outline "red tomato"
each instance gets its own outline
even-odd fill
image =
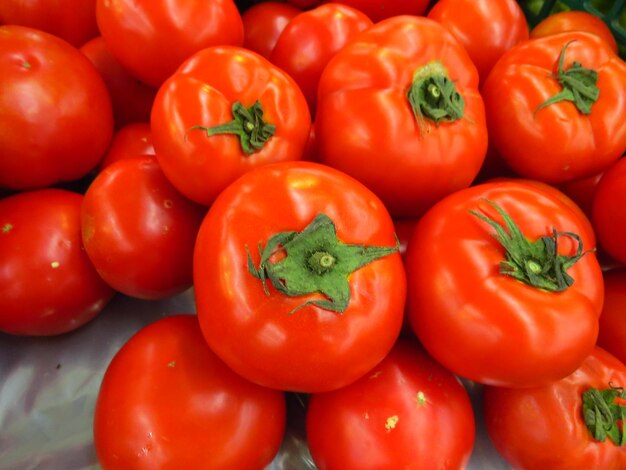
[[[481,89],[487,112],[490,143],[514,171],[522,176],[555,184],[592,176],[605,170],[620,157],[626,148],[626,127],[623,122],[626,111],[626,64],[599,38],[588,33],[570,32],[532,39],[512,48],[503,55],[495,66]],[[561,83],[574,83],[573,87],[583,88],[588,96],[581,94],[576,95]],[[574,103],[567,98],[577,96]]]
[[[128,124],[117,130],[113,136],[110,146],[104,158],[100,164],[100,168],[102,169],[116,161],[141,155],[156,155],[152,141],[152,135],[150,125],[145,122],[134,122]]]
[[[75,47],[79,47],[92,38],[98,35],[98,27],[96,21],[96,0],[1,0],[0,5],[0,24],[25,26],[49,33],[67,41]]]
[[[375,22],[395,16],[404,15],[409,15],[420,16],[425,14],[431,0],[405,0],[399,1],[377,0],[325,0],[321,3],[330,3],[334,2],[343,4],[359,10],[364,13]]]
[[[607,24],[599,17],[585,11],[569,10],[552,14],[548,16],[536,25],[530,32],[530,38],[536,38],[563,32],[578,31],[585,31],[596,35],[603,39],[616,54],[618,51],[618,46],[616,40]]]
[[[574,201],[581,209],[590,220],[591,216],[591,208],[595,189],[602,176],[602,173],[564,183],[559,185],[559,189]]]
[[[109,92],[112,102],[115,124],[117,128],[136,121],[149,122],[152,104],[156,94],[156,90],[139,81],[112,56],[102,36],[98,36],[83,45],[80,50],[93,64],[102,76]]]
[[[626,466],[626,446],[615,444],[607,437],[603,443],[594,438],[593,427],[585,424],[585,412],[603,422],[594,407],[595,403],[611,404],[616,411],[626,413],[626,396],[622,389],[607,393],[607,400],[599,400],[600,396],[594,397],[592,390],[609,390],[613,387],[623,387],[626,382],[626,366],[604,350],[596,347],[577,369],[567,377],[540,387],[516,389],[493,387],[485,387],[483,404],[486,427],[492,442],[500,453],[514,468],[522,470],[539,469],[561,470],[584,469],[623,470]],[[621,400],[621,407],[615,404],[615,397],[621,393],[625,396]],[[583,399],[588,400],[591,405],[583,407]],[[610,425],[618,427],[612,419]],[[599,424],[598,428],[605,428]]]
[[[235,371],[254,382],[277,389],[304,392],[315,392],[336,389],[356,380],[384,358],[395,342],[402,324],[405,295],[405,274],[400,256],[397,252],[393,223],[381,201],[363,185],[337,170],[311,162],[287,162],[264,166],[247,173],[225,189],[210,208],[198,235],[194,257],[194,283],[198,315],[204,335],[210,347]]]
[[[113,120],[110,99],[105,84],[92,64],[76,49],[64,41],[47,33],[20,26],[0,26],[0,91],[0,186],[18,190],[38,188],[81,178],[96,166],[104,154],[110,141],[113,130]]]
[[[181,67],[160,89],[154,103],[151,120],[153,140],[158,160],[165,174],[179,191],[198,203],[209,205],[229,183],[253,168],[273,162],[298,160],[302,157],[309,138],[311,121],[304,96],[293,80],[284,72],[256,53],[237,47],[215,47],[206,49],[189,58]],[[217,69],[229,73],[216,73]]]
[[[112,55],[137,78],[154,87],[158,87],[191,55],[207,47],[219,45],[232,45],[241,46],[243,42],[243,26],[240,14],[235,3],[231,0],[97,0],[96,13],[99,29]]]
[[[428,17],[437,21],[453,33],[456,38],[463,44],[478,70],[481,84],[483,83],[495,63],[506,50],[529,38],[529,27],[523,12],[517,0],[439,0],[428,13]]]
[[[248,382],[230,370],[207,346],[200,331],[195,315],[173,315],[159,320],[141,329],[115,355],[104,376],[95,407],[94,428],[95,449],[102,468],[106,470],[191,469],[258,470],[269,464],[279,449],[285,429],[286,413],[285,398],[283,392],[266,389]]]
[[[317,96],[318,83],[323,70],[331,57],[360,32],[371,26],[372,22],[366,15],[355,9],[338,3],[330,3],[309,10],[293,18],[286,26],[280,35],[270,56],[271,62],[287,72],[296,82],[304,93],[312,115],[315,115]]]
[[[592,221],[600,247],[621,264],[626,264],[626,158],[622,158],[605,171],[597,184],[592,198],[591,209]]]
[[[19,193],[0,200],[0,257],[2,261],[0,271],[0,331],[16,335],[55,335],[73,330],[88,322],[99,314],[114,294],[113,290],[100,278],[83,249],[80,232],[80,208],[84,196],[60,189],[43,189]]]
[[[306,417],[307,441],[315,464],[319,470],[417,468],[432,469],[465,468],[472,452],[475,436],[475,427],[473,411],[468,394],[458,379],[431,358],[414,342],[400,340],[385,359],[361,379],[341,389],[311,396]]]
[[[100,172],[86,191],[82,207],[82,236],[86,252],[103,279],[117,290],[129,296],[146,299],[155,299],[173,295],[191,287],[193,250],[196,234],[205,211],[205,207],[194,204],[176,191],[160,169],[154,157],[147,156],[121,160],[110,165]]]
[[[603,307],[599,325],[599,334],[597,344],[604,349],[626,364],[626,268],[622,268],[612,269],[604,272],[604,277],[605,291]]]
[[[578,207],[555,195],[556,190],[529,182],[502,181],[478,185],[459,191],[436,204],[419,221],[408,244],[406,259],[408,282],[408,314],[415,333],[435,359],[456,374],[480,383],[513,387],[540,385],[564,377],[577,368],[595,344],[603,298],[602,272],[594,253],[594,237],[589,224]],[[496,238],[496,223],[500,232]]]
[[[301,9],[287,3],[275,1],[265,1],[251,6],[242,13],[242,17],[244,32],[244,37],[243,46],[248,49],[257,53],[268,59],[281,33],[292,18],[302,12]]]
[[[470,185],[480,168],[487,150],[487,131],[482,99],[478,91],[478,76],[475,68],[461,44],[437,22],[423,17],[400,16],[382,21],[360,34],[358,38],[341,49],[329,62],[320,79],[317,105],[316,136],[321,162],[352,175],[375,192],[395,217],[416,217],[445,195]]]

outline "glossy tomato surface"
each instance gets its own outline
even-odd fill
[[[456,374],[480,383],[513,387],[538,385],[564,377],[576,369],[595,345],[598,332],[598,321],[604,296],[602,273],[594,252],[594,237],[590,225],[579,208],[539,185],[527,182],[501,181],[473,186],[443,199],[420,219],[408,244],[406,258],[408,281],[408,314],[414,330],[424,346],[439,362]],[[476,215],[491,218],[505,235],[513,233],[511,227],[504,227],[505,219],[491,203],[495,203],[516,225],[525,239],[536,244],[535,248],[514,252],[519,264],[511,263],[504,246],[495,238],[496,228]],[[519,273],[547,273],[533,285],[506,273],[515,270]],[[572,284],[559,287],[549,285],[566,275],[572,278]],[[541,237],[554,241],[554,229],[558,233],[552,253]],[[568,265],[564,273],[559,274],[550,267]],[[554,262],[554,250],[563,257]],[[518,238],[507,246],[520,245]]]
[[[99,168],[102,169],[116,161],[143,155],[154,155],[155,151],[152,141],[152,134],[150,126],[148,122],[132,122],[118,129],[114,134],[109,147],[104,157],[100,163]]]
[[[468,394],[457,378],[426,354],[416,341],[400,340],[385,359],[366,375],[354,383],[335,391],[315,394],[310,397],[306,418],[307,441],[314,461],[320,470],[403,468],[465,468],[472,452],[475,436],[475,421]]]
[[[0,26],[0,68],[4,71],[0,76],[0,126],[3,130],[0,136],[0,187],[19,190],[41,188],[57,183],[81,178],[96,166],[105,153],[113,132],[113,118],[110,98],[105,84],[95,68],[78,50],[66,42],[52,35],[30,28],[11,25]]]
[[[99,314],[114,294],[113,290],[100,278],[86,254],[82,244],[80,232],[80,208],[84,196],[69,191],[58,189],[42,189],[19,193],[0,199],[0,257],[2,261],[0,271],[0,331],[17,335],[30,335],[43,336],[61,334],[75,329],[86,323]]]
[[[270,463],[280,447],[285,427],[286,413],[285,399],[282,392],[266,389],[248,382],[233,372],[213,354],[204,341],[195,315],[173,315],[146,325],[123,345],[106,370],[95,406],[94,425],[94,439],[96,452],[103,469],[225,469],[255,470],[263,468]]]
[[[226,188],[211,207],[199,231],[194,258],[194,283],[198,315],[203,332],[211,348],[233,369],[250,380],[274,388],[292,391],[309,392],[336,389],[356,380],[380,361],[389,352],[399,333],[402,322],[405,297],[405,273],[396,245],[393,223],[381,201],[368,189],[350,177],[329,167],[309,162],[289,162],[264,166],[248,173]],[[266,278],[266,293],[263,282],[251,271],[251,265],[260,266],[259,248],[265,249],[270,238],[281,232],[302,232],[320,214],[325,214],[334,223],[337,239],[344,244],[357,245],[356,253],[364,253],[362,245],[383,247],[391,252],[345,274],[343,264],[337,264],[337,270],[324,271],[319,278],[328,279],[338,274],[340,279],[332,286],[344,294],[330,297],[325,289],[313,289],[310,294],[288,295],[280,291]],[[343,312],[305,302],[336,300],[331,306],[338,306],[338,299],[348,300]],[[290,276],[284,284],[298,288],[301,282]],[[314,246],[302,260],[324,251]],[[308,261],[300,266],[309,275]],[[280,253],[270,258],[272,262],[284,255]],[[351,256],[346,255],[344,263],[352,263]],[[292,259],[297,263],[300,255],[295,252]]]
[[[269,59],[278,38],[291,19],[303,11],[299,8],[286,2],[270,1],[264,1],[253,5],[246,9],[242,14],[242,19],[244,30],[244,38],[243,47],[253,51]]]

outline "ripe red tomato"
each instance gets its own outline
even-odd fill
[[[0,100],[0,186],[17,190],[34,189],[81,178],[94,168],[105,153],[113,132],[113,121],[110,97],[103,80],[88,59],[70,44],[52,35],[26,27],[6,25],[0,28]]]
[[[192,270],[193,250],[196,234],[206,209],[190,201],[176,191],[160,169],[153,155],[120,160],[108,166],[99,173],[87,189],[82,206],[82,237],[86,252],[103,279],[117,290],[129,296],[146,299],[158,299],[178,293],[192,286]]]
[[[281,33],[292,18],[302,12],[302,10],[288,3],[273,1],[266,1],[252,5],[242,13],[242,17],[244,32],[244,37],[243,46],[248,49],[259,54],[268,59]]]
[[[0,5],[0,24],[25,26],[49,33],[65,40],[77,48],[98,35],[98,29],[96,21],[96,0],[1,0]]]
[[[603,173],[594,191],[591,204],[591,219],[601,248],[622,265],[626,263],[626,158],[621,158]]]
[[[40,336],[61,334],[78,328],[91,320],[100,313],[114,294],[113,290],[100,278],[83,249],[80,231],[80,207],[84,196],[69,191],[58,189],[43,189],[17,193],[0,200],[0,257],[2,261],[0,272],[0,331],[16,335],[33,335]]]
[[[457,39],[463,44],[478,70],[481,84],[485,81],[493,65],[506,50],[529,38],[529,27],[523,12],[517,0],[439,0],[428,13],[428,17],[437,21],[454,34]]]
[[[311,162],[286,162],[269,165],[250,171],[225,189],[211,207],[199,231],[194,256],[194,284],[198,316],[207,343],[230,367],[253,382],[287,391],[314,392],[336,389],[356,380],[384,358],[395,342],[402,324],[405,295],[405,276],[401,258],[397,251],[393,222],[380,200],[366,187],[337,170]]]
[[[626,364],[626,268],[622,267],[613,269],[604,272],[604,281],[605,289],[604,302],[599,325],[599,333],[597,344],[621,361]]]
[[[563,470],[584,469],[623,470],[626,466],[626,445],[612,442],[607,436],[602,443],[593,436],[595,432],[606,435],[607,428],[613,427],[611,432],[624,439],[623,425],[616,424],[614,418],[607,419],[614,411],[623,417],[626,412],[626,395],[623,388],[626,382],[626,366],[604,350],[596,347],[577,369],[567,377],[540,387],[515,389],[494,387],[485,387],[483,405],[487,431],[496,449],[514,468],[522,470],[539,469]],[[585,424],[587,419],[597,419],[597,427]],[[611,387],[623,387],[612,392]],[[602,391],[599,395],[591,390]],[[608,415],[599,415],[606,410]],[[622,398],[614,398],[621,394]],[[608,405],[612,405],[610,412]],[[594,407],[599,406],[601,411]]]
[[[117,130],[113,136],[110,146],[105,156],[99,166],[102,169],[116,161],[141,155],[155,155],[154,145],[153,147],[151,129],[149,123],[145,122],[134,122],[126,125]]]
[[[296,82],[306,97],[312,116],[315,116],[318,83],[323,70],[331,57],[355,36],[372,25],[372,21],[364,14],[354,8],[337,3],[329,3],[304,12],[291,20],[286,26],[278,38],[270,57],[270,61],[288,73]]]
[[[102,36],[97,36],[82,46],[80,50],[93,64],[99,72],[105,82],[111,98],[116,129],[134,122],[149,122],[151,109],[156,94],[156,90],[139,81],[112,56]]]
[[[295,82],[283,71],[258,54],[239,47],[214,47],[205,49],[189,58],[161,87],[154,102],[151,120],[152,135],[158,161],[167,177],[179,191],[198,203],[209,205],[229,183],[253,168],[273,162],[298,160],[302,157],[309,138],[311,121],[305,98]]]
[[[435,359],[456,374],[480,383],[513,387],[533,386],[560,379],[575,370],[595,345],[603,296],[603,282],[601,269],[594,253],[594,236],[589,224],[577,206],[556,195],[557,191],[532,182],[499,181],[467,188],[445,198],[434,206],[419,220],[407,247],[406,262],[408,281],[408,315],[413,328],[422,343]]]
[[[96,15],[99,29],[112,55],[137,78],[154,87],[160,86],[189,56],[207,47],[219,45],[230,45],[241,46],[243,42],[243,26],[240,14],[233,0],[97,0]]]
[[[104,470],[141,469],[254,470],[263,468],[270,463],[280,447],[285,428],[286,414],[285,396],[282,392],[263,388],[245,380],[230,370],[207,346],[200,331],[195,315],[174,315],[157,321],[139,330],[117,353],[106,370],[95,406],[94,427],[94,443],[99,462]]]
[[[381,21],[359,35],[358,39],[348,44],[330,60],[320,79],[317,105],[316,138],[321,162],[350,174],[377,193],[394,217],[416,217],[445,195],[470,185],[481,167],[487,148],[487,131],[482,99],[478,91],[478,76],[475,67],[461,44],[437,22],[423,17],[400,16]]]
[[[472,452],[475,436],[475,424],[472,406],[466,390],[455,376],[432,359],[413,341],[399,340],[387,357],[366,375],[354,383],[335,391],[311,395],[305,420],[307,440],[315,465],[321,470],[403,468],[465,468]]]
[[[372,21],[377,22],[394,16],[405,15],[421,16],[425,13],[430,3],[430,0],[408,0],[396,1],[374,0],[325,0],[320,3],[330,3],[334,2],[343,4],[359,10],[367,15]]]
[[[510,167],[521,176],[554,184],[571,181],[601,173],[619,158],[626,148],[626,127],[623,122],[626,109],[626,64],[598,37],[589,33],[569,32],[532,39],[510,49],[498,61],[481,89],[487,112],[490,142]]]

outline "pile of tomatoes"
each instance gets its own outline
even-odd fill
[[[588,12],[558,12],[531,29],[518,3],[512,0],[319,1],[79,0],[25,2],[3,0],[0,15],[0,331],[10,335],[49,336],[72,332],[98,316],[116,294],[143,300],[164,299],[192,289],[197,311],[170,315],[139,330],[116,354],[104,375],[94,413],[94,443],[101,466],[107,469],[176,468],[262,469],[276,457],[285,433],[287,393],[306,401],[306,444],[320,469],[465,468],[474,447],[477,420],[483,420],[495,448],[514,468],[626,468],[626,163],[626,65],[606,24]],[[469,383],[482,387],[482,416],[475,416],[466,388]]]

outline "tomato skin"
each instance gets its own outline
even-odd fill
[[[296,82],[305,95],[311,114],[315,117],[318,83],[323,70],[331,57],[360,32],[370,27],[373,23],[365,14],[354,8],[338,3],[328,3],[304,12],[291,20],[286,26],[278,38],[270,57],[270,61],[288,73]]]
[[[310,305],[288,314],[318,294],[291,297],[281,294],[268,284],[270,295],[266,295],[261,282],[250,274],[245,247],[250,247],[254,262],[258,263],[256,246],[278,232],[304,229],[318,213],[324,213],[334,221],[338,238],[345,243],[393,247],[395,243],[393,222],[379,199],[361,184],[337,170],[311,162],[288,162],[269,165],[251,171],[227,187],[212,205],[199,231],[194,256],[194,283],[198,316],[205,337],[209,345],[230,367],[251,381],[270,387],[289,391],[314,392],[336,389],[355,380],[380,361],[391,349],[401,328],[406,290],[404,270],[400,255],[396,253],[377,259],[353,272],[348,279],[352,297],[343,314]]]
[[[149,123],[145,122],[132,122],[118,129],[114,134],[107,152],[100,164],[98,168],[102,169],[116,161],[141,155],[156,155],[152,141],[152,134]]]
[[[626,183],[626,159],[621,158],[604,172],[597,184],[591,202],[591,219],[598,238],[600,247],[620,264],[626,264],[626,194],[624,190]]]
[[[240,14],[233,0],[213,0],[209,2],[201,0],[97,0],[96,9],[96,16],[99,29],[112,55],[137,78],[154,87],[158,87],[192,54],[207,47],[221,45],[230,45],[241,46],[243,42],[243,26]]]
[[[439,22],[450,31],[464,46],[478,70],[481,84],[483,83],[494,64],[505,51],[529,38],[529,27],[523,12],[518,2],[514,0],[439,0],[428,13],[428,17]]]
[[[309,401],[306,419],[307,440],[312,457],[320,470],[356,468],[361,469],[402,468],[465,468],[469,460],[475,440],[475,425],[472,407],[468,394],[458,379],[427,355],[416,341],[399,340],[387,357],[366,375],[354,383],[338,390],[312,395]]]
[[[626,66],[601,39],[589,33],[579,32],[566,32],[527,41],[507,51],[494,67],[481,90],[486,106],[490,142],[510,167],[520,176],[556,184],[592,176],[602,172],[618,159],[626,148],[626,125],[623,118],[626,107]],[[597,86],[600,92],[597,101],[592,105],[590,114],[584,116],[572,102],[558,102],[537,110],[540,105],[562,90],[559,82],[553,77],[561,50],[569,43],[564,58],[564,68],[568,69],[576,60],[584,67],[596,70],[598,74]]]
[[[192,272],[193,247],[198,228],[206,209],[190,201],[176,191],[160,169],[153,155],[120,160],[108,166],[98,174],[86,191],[82,207],[82,236],[86,252],[103,279],[117,290],[129,296],[145,299],[158,299],[179,293],[192,286]]]
[[[512,387],[524,387],[538,385],[564,377],[576,369],[594,346],[598,332],[598,322],[603,300],[603,281],[600,267],[594,253],[588,252],[567,271],[575,282],[564,291],[556,293],[533,287],[499,272],[499,263],[505,259],[504,247],[492,236],[494,229],[468,211],[475,210],[500,220],[495,210],[484,199],[497,203],[517,224],[524,235],[533,241],[542,236],[551,236],[553,226],[559,232],[571,232],[579,234],[584,250],[594,249],[594,237],[587,220],[582,217],[580,209],[556,196],[554,188],[549,191],[536,184],[510,181],[480,184],[460,191],[440,201],[419,220],[407,247],[406,262],[408,281],[408,315],[414,331],[430,354],[443,365],[458,375],[480,383]],[[572,238],[562,236],[558,238],[559,253],[573,256],[577,247]]]
[[[626,364],[626,267],[614,268],[604,272],[604,278],[605,292],[603,308],[600,318],[599,328],[598,345],[613,355],[622,362]]]
[[[98,29],[96,21],[96,0],[3,0],[0,4],[0,24],[25,26],[49,33],[68,42],[77,48],[98,35]]]
[[[362,33],[337,53],[329,62],[320,79],[317,104],[316,137],[321,162],[350,174],[374,191],[383,201],[393,217],[416,217],[445,195],[470,185],[480,168],[487,150],[487,131],[482,99],[478,91],[478,76],[475,67],[459,42],[437,22],[423,17],[400,16],[381,21]],[[429,121],[425,130],[417,122],[406,95],[416,70],[434,61],[440,61],[447,70],[449,77],[465,101],[465,117],[452,122],[441,122],[438,126]]]
[[[372,21],[377,22],[394,16],[405,15],[409,15],[420,16],[425,14],[431,0],[414,0],[392,1],[370,0],[341,0],[336,2],[352,7],[361,11],[369,17]],[[321,3],[333,3],[333,0],[326,0]]]
[[[626,366],[606,351],[597,346],[572,374],[560,380],[535,388],[510,389],[488,386],[484,388],[483,407],[487,431],[498,452],[515,468],[520,470],[546,468],[557,470],[590,468],[612,470],[623,469],[626,465],[626,446],[618,447],[608,439],[603,443],[595,441],[583,422],[581,394],[589,388],[608,388],[609,383],[616,387],[626,383]]]
[[[151,126],[157,158],[164,172],[175,187],[189,198],[201,204],[209,205],[228,184],[246,172],[258,166],[274,162],[299,160],[303,156],[310,134],[311,119],[304,96],[293,80],[281,70],[256,53],[237,47],[215,47],[205,49],[189,58],[171,78],[159,89],[152,109]],[[233,120],[231,108],[234,102],[240,102],[247,107],[259,100],[264,110],[263,120],[276,126],[275,134],[267,141],[262,149],[250,155],[245,154],[237,137],[233,135],[216,135],[208,137],[203,130],[190,128],[198,125],[210,127]],[[228,70],[230,73],[215,73],[215,70]]]
[[[242,19],[244,30],[244,36],[243,47],[253,51],[269,59],[278,38],[291,19],[303,11],[301,9],[288,3],[273,1],[265,1],[253,5],[247,9],[242,14]]]
[[[41,189],[14,194],[0,200],[0,257],[2,264],[0,271],[0,331],[16,335],[44,336],[61,334],[75,329],[85,324],[99,314],[114,294],[113,290],[100,278],[83,249],[80,234],[80,207],[83,199],[83,195],[60,189]]]
[[[87,59],[68,43],[52,35],[26,27],[8,25],[0,27],[0,67],[4,71],[0,77],[0,126],[3,130],[0,140],[0,186],[17,190],[41,188],[61,182],[76,180],[84,176],[97,165],[107,149],[113,130],[113,119],[110,99],[105,85],[97,71]]]
[[[259,469],[269,464],[279,449],[285,429],[286,413],[285,397],[282,392],[262,388],[239,377],[214,355],[204,342],[195,315],[174,315],[156,321],[137,332],[119,351],[110,363],[104,376],[96,403],[94,421],[94,439],[97,456],[103,469],[208,469]]]

